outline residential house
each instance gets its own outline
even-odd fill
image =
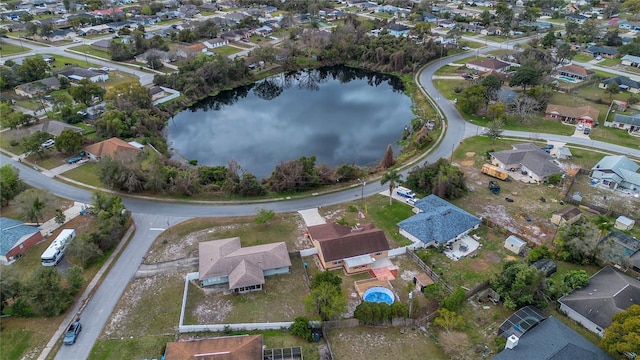
[[[28,249],[34,246],[43,240],[42,234],[38,228],[26,225],[20,221],[4,217],[0,217],[0,263],[6,265],[11,263],[22,256]]]
[[[619,54],[618,50],[616,48],[610,47],[593,46],[589,46],[588,48],[582,51],[583,54],[593,56],[594,58],[600,56],[604,58],[614,58],[618,56]]]
[[[223,285],[232,293],[243,293],[262,290],[266,276],[290,273],[291,263],[285,242],[281,242],[252,246],[242,248],[239,237],[230,238],[199,243],[199,276],[202,286]]]
[[[519,254],[523,252],[527,245],[527,243],[523,240],[513,235],[510,235],[510,236],[506,238],[503,246],[508,250],[516,254]]]
[[[273,32],[273,28],[269,27],[271,26],[264,25],[254,30],[255,33],[264,37],[266,37],[270,36]]]
[[[106,24],[102,24],[100,25],[99,25],[83,27],[77,30],[78,37],[79,36],[85,36],[103,34],[109,33],[113,30]]]
[[[631,230],[634,226],[636,221],[632,219],[621,215],[616,220],[615,225],[614,223],[614,228],[620,230]]]
[[[553,104],[549,104],[545,111],[545,119],[550,120],[558,120],[564,123],[577,124],[593,125],[598,120],[599,112],[598,110],[590,106],[572,107]]]
[[[617,114],[617,112],[614,116],[613,121],[611,126],[620,129],[626,130],[632,135],[640,136],[640,113],[629,115]]]
[[[490,26],[485,29],[482,29],[480,32],[481,34],[486,36],[489,35],[500,35],[502,34],[502,30],[497,26]]]
[[[481,72],[491,71],[491,70],[499,72],[504,72],[508,70],[510,66],[510,64],[497,59],[486,58],[481,60],[473,60],[466,63],[466,68],[477,70]]]
[[[386,28],[390,35],[397,37],[404,37],[408,36],[410,29],[408,26],[402,24],[396,23],[392,23],[394,24],[389,24]]]
[[[79,133],[83,132],[82,128],[65,123],[60,121],[54,120],[51,120],[39,123],[30,127],[29,128],[30,133],[33,134],[40,131],[48,133],[56,137],[60,135],[62,131],[69,130]]]
[[[640,31],[640,24],[631,22],[623,21],[621,22],[620,22],[618,27],[621,29],[635,31]]]
[[[551,222],[556,225],[561,226],[567,224],[572,224],[579,220],[581,216],[581,211],[577,208],[572,206],[568,206],[560,210],[554,212],[551,217]]]
[[[207,47],[202,43],[198,43],[192,45],[184,46],[176,51],[176,55],[183,58],[190,58],[195,57],[207,51]]]
[[[569,64],[571,65],[566,65],[559,68],[558,72],[560,76],[570,77],[570,78],[578,80],[585,80],[595,73],[594,71],[585,68],[574,64]]]
[[[539,183],[547,180],[551,175],[564,173],[562,169],[553,163],[553,158],[537,146],[530,143],[518,144],[513,145],[513,150],[508,150],[490,153],[492,164],[506,170],[517,171],[523,175],[527,175],[532,180]]]
[[[597,257],[605,262],[609,262],[617,266],[628,267],[632,268],[636,271],[640,271],[640,240],[630,235],[618,230],[614,230],[605,237],[598,243],[597,248],[598,252]],[[634,220],[624,217],[628,221],[621,226],[623,228],[632,227],[634,223]]]
[[[57,73],[67,78],[73,81],[80,81],[86,79],[94,83],[107,81],[109,78],[108,72],[100,70],[91,70],[79,67],[73,66],[67,66]]]
[[[384,232],[371,224],[362,225],[353,228],[335,223],[328,223],[307,227],[307,234],[315,248],[318,248],[318,257],[324,269],[331,270],[342,268],[347,274],[351,274],[370,270],[377,259],[386,258],[390,249]]]
[[[478,34],[481,34],[483,30],[485,30],[484,26],[479,25],[474,23],[460,23],[458,25],[462,31],[466,32],[470,32]]]
[[[436,23],[438,19],[438,17],[431,13],[423,13],[422,15],[422,19],[424,22],[431,23]]]
[[[433,194],[417,201],[414,206],[420,211],[415,215],[398,223],[399,233],[413,242],[417,245],[423,247],[443,245],[453,242],[464,237],[477,228],[481,224],[481,219],[476,217]]]
[[[600,336],[604,336],[605,329],[611,325],[612,316],[627,309],[632,305],[640,305],[640,281],[617,271],[610,266],[606,266],[591,277],[588,285],[558,299],[560,306],[560,311],[586,328]]]
[[[640,67],[640,56],[635,56],[627,54],[622,57],[621,58],[621,64],[627,66]]]
[[[518,359],[537,360],[585,359],[594,360],[614,360],[607,353],[553,316],[541,319],[519,315],[519,323],[518,327],[528,329],[520,337],[513,335],[508,339],[506,348],[493,357],[492,360],[514,360]]]
[[[246,335],[228,336],[205,339],[186,340],[167,343],[163,359],[168,360],[187,360],[200,359],[204,360],[208,359],[241,360],[248,360],[263,359],[263,342],[261,333],[254,335]]]
[[[103,9],[95,10],[91,13],[96,17],[102,17],[100,18],[109,17],[113,18],[118,15],[123,13],[123,9],[121,8],[112,7],[108,9]]]
[[[234,24],[238,24],[244,19],[248,16],[244,14],[239,12],[233,12],[224,15],[223,18],[229,21]]]
[[[213,38],[215,39],[210,39],[202,43],[206,46],[207,49],[214,49],[216,48],[225,46],[229,44],[229,42],[227,39],[219,38]]]
[[[456,23],[452,20],[446,19],[441,19],[443,20],[438,20],[438,27],[441,28],[451,29],[455,27]]]
[[[612,155],[603,157],[591,170],[591,177],[600,181],[604,185],[612,189],[616,189],[621,188],[636,191],[640,190],[640,174],[637,172],[640,166],[625,156],[623,155]]]
[[[218,11],[218,5],[215,3],[206,3],[208,4],[203,4],[199,6],[198,7],[199,11],[202,12],[214,12]]]
[[[74,38],[77,36],[77,33],[70,28],[66,28],[68,29],[60,29],[54,30],[50,33],[42,38],[50,42],[57,42]]]
[[[628,91],[635,94],[640,93],[640,82],[631,79],[625,76],[617,76],[617,77],[605,79],[599,85],[600,88],[605,89],[609,86],[617,86],[623,91]]]
[[[586,16],[581,14],[570,13],[565,15],[565,19],[568,21],[572,21],[577,23],[579,24],[583,24],[589,17]]]
[[[243,39],[247,39],[251,36],[251,32],[247,30],[238,29],[236,30],[231,30],[224,32],[220,35],[221,38],[230,41],[240,41]]]
[[[98,160],[105,156],[114,157],[121,154],[130,153],[135,153],[139,152],[139,149],[120,139],[115,137],[87,146],[85,149],[90,159],[94,160]]]
[[[110,46],[112,39],[101,39],[90,44],[91,48],[93,48],[97,50],[108,52],[110,51]]]
[[[58,77],[49,77],[41,80],[19,85],[14,88],[15,93],[19,96],[31,98],[54,91],[60,89],[60,83]]]

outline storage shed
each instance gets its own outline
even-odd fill
[[[635,220],[629,218],[624,216],[619,216],[616,220],[614,227],[619,230],[629,230],[633,228],[635,224]]]
[[[581,215],[581,211],[577,208],[572,206],[569,206],[553,213],[551,218],[551,222],[556,225],[560,226],[566,224],[573,224],[579,219]]]
[[[524,249],[527,245],[526,242],[513,235],[511,235],[505,240],[504,247],[509,250],[516,254],[520,254]]]

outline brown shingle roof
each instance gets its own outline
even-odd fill
[[[251,360],[262,359],[262,335],[245,335],[196,340],[172,342],[167,343],[165,354],[165,360]]]
[[[549,114],[554,113],[563,117],[566,117],[578,119],[586,118],[588,117],[596,122],[598,120],[599,112],[598,110],[590,106],[575,107],[571,107],[553,104],[549,104],[545,110],[545,114]]]
[[[313,239],[319,242],[325,262],[344,259],[356,256],[370,254],[389,250],[389,246],[383,231],[370,224],[364,225],[357,229],[352,229],[348,226],[345,226],[334,223],[325,224],[308,227],[308,232]]]
[[[114,137],[95,144],[90,145],[85,148],[85,151],[97,157],[109,156],[113,157],[116,153],[126,151],[139,151],[139,149],[120,139]]]
[[[505,68],[510,66],[511,65],[507,63],[496,59],[492,59],[486,58],[488,59],[479,60],[481,61],[475,60],[469,61],[468,64],[470,64],[474,65],[488,69],[492,69],[496,70]]]
[[[562,67],[558,69],[561,72],[566,72],[584,76],[587,76],[594,73],[593,71],[590,71],[583,67],[577,65],[571,64]]]

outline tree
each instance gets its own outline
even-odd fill
[[[396,185],[397,183],[401,181],[402,177],[402,174],[400,174],[395,170],[390,170],[383,175],[380,181],[380,184],[383,185],[388,183],[389,185],[389,204],[391,205],[392,201],[392,197],[393,189]]]
[[[67,154],[75,154],[79,152],[82,147],[83,141],[83,136],[79,133],[72,130],[63,130],[60,134],[56,139],[55,145],[58,150],[63,152]]]
[[[257,224],[268,224],[272,220],[276,213],[272,210],[266,209],[259,209],[257,214],[255,218],[254,217],[254,222]]]
[[[495,100],[502,86],[502,81],[495,75],[491,74],[491,75],[484,77],[480,82],[481,85],[485,87],[485,96],[488,101]]]
[[[609,99],[610,101],[612,100],[614,95],[618,94],[620,92],[620,88],[614,83],[615,84],[609,84],[605,89],[605,93],[609,95]]]
[[[56,223],[60,225],[64,224],[66,220],[66,216],[62,210],[60,209],[56,209],[55,220]]]
[[[461,287],[457,287],[452,293],[444,298],[441,307],[452,312],[458,310],[461,306],[466,298],[466,291]]]
[[[463,91],[458,99],[457,104],[461,111],[467,114],[472,114],[476,113],[479,109],[483,107],[487,104],[486,93],[486,88],[480,84],[470,86]]]
[[[561,64],[568,60],[572,59],[576,54],[577,52],[574,50],[572,50],[570,45],[566,43],[562,43],[558,48],[558,50],[555,56],[556,62],[556,64]]]
[[[510,114],[517,117],[520,124],[526,123],[533,114],[537,111],[539,107],[539,103],[533,98],[529,96],[521,94],[515,99],[509,108],[508,111]]]
[[[119,110],[130,114],[137,109],[148,109],[152,107],[152,100],[148,88],[144,87],[137,82],[131,82],[127,83],[123,83],[112,87],[106,92],[104,99],[114,105]]]
[[[521,66],[516,71],[511,80],[509,85],[513,87],[516,86],[522,86],[524,92],[528,86],[532,86],[537,85],[541,77],[541,73],[536,69],[531,67]]]
[[[54,267],[38,267],[33,273],[28,283],[28,287],[31,298],[31,304],[38,310],[40,314],[47,317],[61,315],[72,303],[73,299],[69,292],[64,289],[62,283],[62,278],[59,271]]]
[[[578,264],[587,265],[585,264],[595,263],[597,245],[600,239],[600,234],[596,226],[590,223],[577,223],[570,225],[566,225],[559,228],[557,237],[554,243],[556,247],[555,255],[562,260]]]
[[[22,139],[21,143],[23,151],[28,154],[35,154],[40,157],[44,157],[44,148],[42,147],[42,143],[49,139],[53,138],[51,135],[45,132],[41,131],[37,131],[37,132],[30,136]]]
[[[503,128],[505,124],[503,120],[499,119],[494,119],[488,123],[485,131],[485,135],[493,140],[491,141],[495,143],[495,140],[500,138],[503,132]]]
[[[31,22],[29,22],[25,24],[25,29],[27,36],[32,36],[36,34],[37,34],[39,28],[38,27],[35,23]]]
[[[490,281],[492,287],[503,299],[505,308],[513,310],[528,305],[535,304],[540,307],[545,307],[546,302],[541,291],[541,286],[544,275],[543,273],[525,263],[513,261],[509,261],[504,264],[502,272],[493,276]]]
[[[25,189],[25,185],[19,177],[19,170],[8,164],[0,167],[0,206],[5,206],[18,194]]]
[[[546,48],[548,48],[555,45],[556,39],[555,33],[553,31],[549,31],[543,38],[541,41],[541,44]]]
[[[289,330],[292,335],[300,337],[310,342],[313,340],[313,335],[311,330],[309,326],[309,320],[305,317],[296,317],[294,321],[290,327]]]
[[[155,70],[160,69],[165,66],[164,65],[161,57],[157,52],[153,51],[153,52],[149,53],[146,59],[146,60],[148,67]]]
[[[82,235],[73,239],[68,245],[65,255],[72,259],[77,263],[84,267],[89,266],[103,256],[103,252],[95,242],[91,241],[87,235]]]
[[[582,288],[589,284],[589,275],[586,271],[582,270],[572,270],[564,275],[563,280],[567,286],[570,290]]]
[[[387,169],[391,167],[395,164],[395,162],[393,154],[393,149],[391,145],[392,144],[389,144],[382,159],[380,163],[380,167],[384,169]]]
[[[66,278],[68,285],[68,291],[71,296],[75,296],[84,284],[84,279],[82,275],[82,268],[74,265],[74,266],[68,269],[66,274]]]
[[[340,288],[342,282],[342,278],[341,278],[330,271],[323,271],[313,276],[310,287],[314,288],[318,286],[324,282],[328,283],[338,288]]]
[[[597,227],[600,232],[600,240],[604,237],[606,233],[607,233],[613,229],[614,225],[606,216],[600,215],[594,221]]]
[[[442,198],[451,199],[456,199],[463,195],[467,190],[464,173],[457,167],[451,165],[446,158],[441,158],[433,164],[426,164],[416,167],[409,172],[405,184],[419,194],[424,195],[434,194]]]
[[[305,299],[305,305],[308,311],[314,311],[318,313],[323,321],[331,320],[337,317],[346,311],[348,303],[346,297],[339,288],[327,282],[321,282],[319,285],[311,289],[311,293]]]
[[[68,91],[69,93],[75,101],[80,102],[89,107],[93,101],[94,97],[100,99],[101,101],[106,91],[95,83],[87,79],[81,79],[77,86],[71,87]]]
[[[49,65],[44,60],[41,55],[34,55],[36,56],[29,57],[23,60],[22,64],[17,68],[18,75],[22,78],[23,82],[31,82],[43,79],[46,77],[49,71]]]
[[[464,320],[462,316],[457,314],[454,312],[443,308],[443,309],[438,310],[438,316],[434,320],[434,325],[438,326],[444,329],[449,334],[453,329],[457,329],[461,328],[464,324]]]
[[[16,204],[23,218],[33,222],[39,223],[43,216],[43,213],[47,212],[53,202],[53,197],[49,192],[35,189],[29,189],[22,192],[14,198],[13,203]]]
[[[18,298],[23,291],[22,280],[18,274],[18,270],[13,267],[5,266],[0,266],[0,314],[4,314],[4,309],[17,298]]]
[[[605,334],[601,341],[601,346],[611,353],[629,353],[640,354],[640,305],[633,304],[626,310],[616,314],[612,318],[612,324],[605,330]]]

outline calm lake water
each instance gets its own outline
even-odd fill
[[[324,164],[333,167],[343,164],[354,164],[364,166],[377,165],[390,143],[394,149],[394,155],[398,155],[399,149],[396,143],[401,137],[404,126],[409,125],[413,117],[410,98],[403,94],[400,80],[391,76],[343,67],[328,68],[279,75],[251,85],[228,91],[206,99],[176,115],[168,124],[168,142],[174,153],[188,160],[196,159],[200,165],[227,165],[230,160],[236,160],[241,167],[260,178],[268,177],[278,163],[306,156],[317,156],[316,165]]]

